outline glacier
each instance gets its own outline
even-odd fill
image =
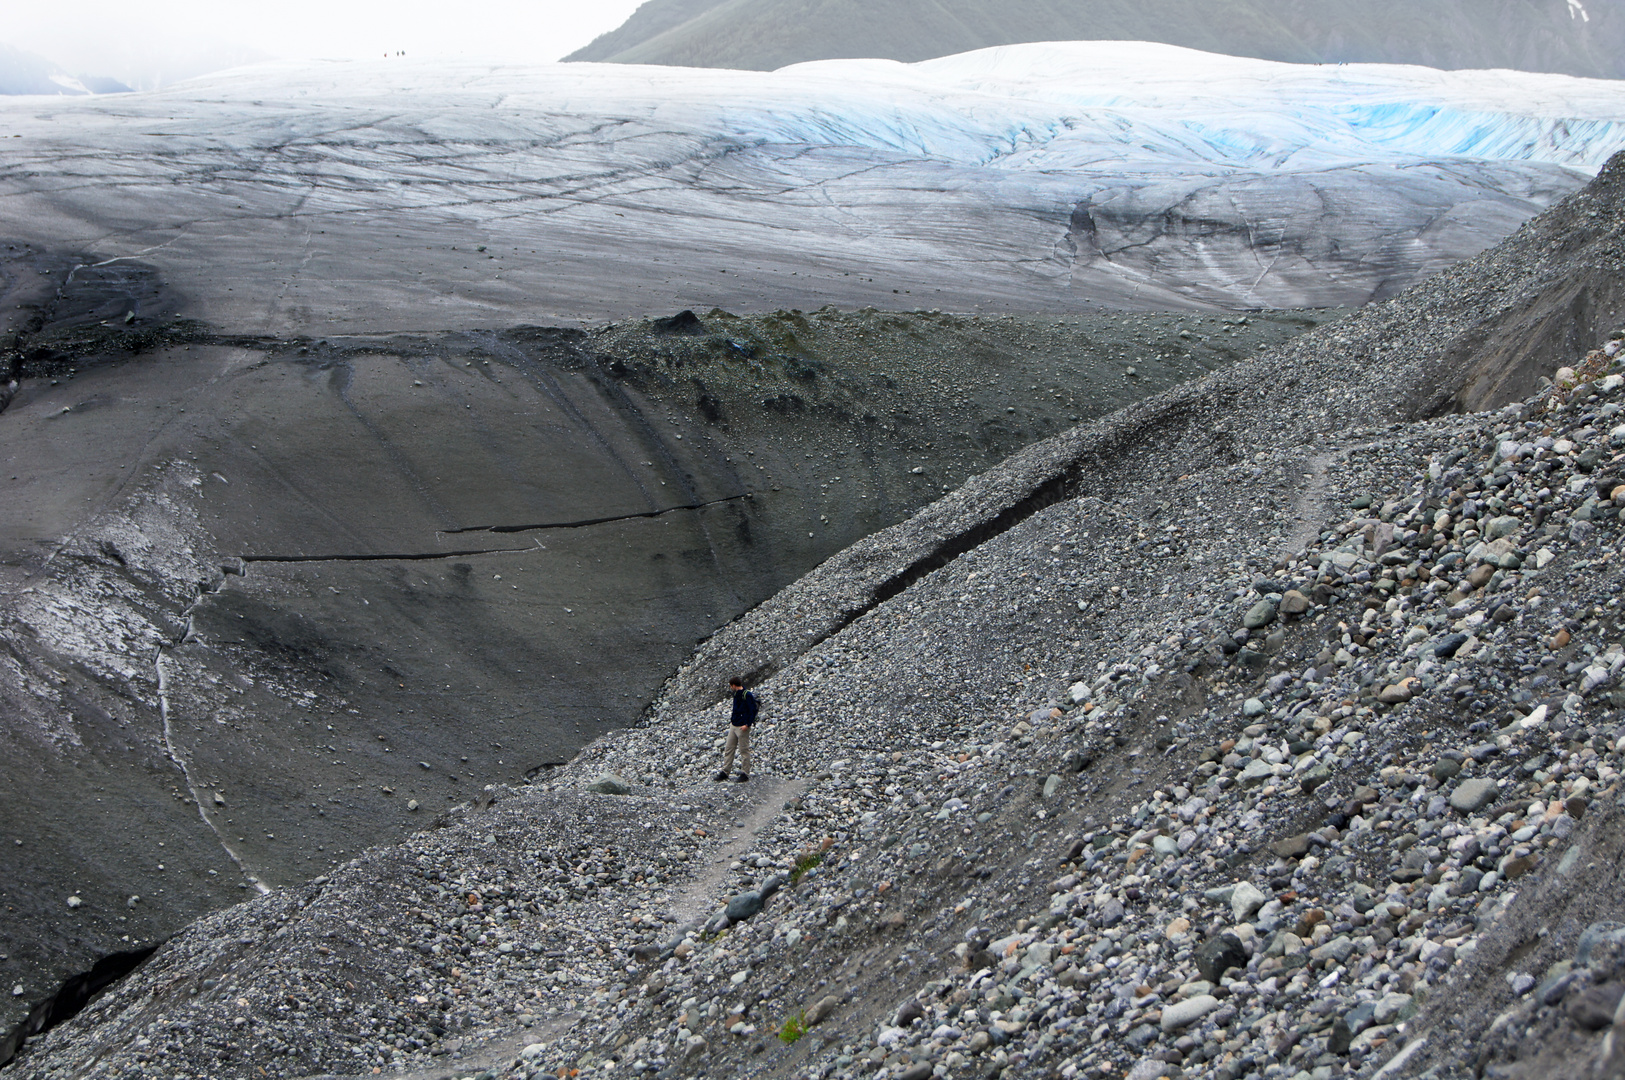
[[[185,301],[184,313],[238,330],[309,333],[594,320],[713,305],[738,310],[837,305],[1000,311],[1353,305],[1389,294],[1495,242],[1582,182],[1625,143],[1625,83],[1506,71],[1446,71],[1391,65],[1296,65],[1218,56],[1153,43],[1087,42],[1005,46],[926,62],[827,61],[762,72],[586,64],[527,65],[406,61],[269,63],[119,98],[16,98],[0,102],[0,217],[8,241],[153,266]]]

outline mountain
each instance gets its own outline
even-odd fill
[[[91,94],[133,93],[133,88],[115,78],[107,76],[81,76],[79,81]]]
[[[41,56],[8,46],[0,44],[0,95],[83,95],[92,92],[78,80],[64,72],[53,63]]]
[[[0,43],[0,95],[60,95],[79,96],[129,92],[131,88],[115,79],[99,76],[74,77],[42,56]]]
[[[1418,64],[1442,68],[1506,68],[1609,78],[1625,76],[1625,11],[1615,4],[1566,0],[719,0],[648,0],[623,25],[569,56],[569,60],[770,70],[810,60],[863,57],[915,61],[1004,44],[1070,40],[1161,42],[1229,55],[1308,63],[1370,62]]]

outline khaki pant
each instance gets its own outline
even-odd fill
[[[727,773],[734,762],[736,747],[739,755],[741,772],[747,775],[751,772],[750,726],[737,727],[730,726],[725,743],[725,757],[720,771]]]

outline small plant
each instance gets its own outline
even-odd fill
[[[804,1013],[799,1013],[786,1019],[776,1032],[776,1036],[787,1045],[792,1044],[808,1032],[807,1026],[805,1022]]]
[[[791,872],[791,884],[798,883],[805,874],[820,865],[824,859],[824,852],[809,852],[798,855]]]

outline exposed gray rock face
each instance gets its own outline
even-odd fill
[[[1067,40],[1155,41],[1233,55],[1299,62],[1387,62],[1454,68],[1512,68],[1611,78],[1625,74],[1625,21],[1606,3],[1500,0],[1364,0],[1301,2],[1286,0],[1109,0],[1082,5],[1055,0],[884,0],[857,5],[821,0],[655,0],[641,5],[625,24],[571,55],[572,60],[770,69],[803,61],[844,57],[881,57],[910,61],[1009,43]]]

